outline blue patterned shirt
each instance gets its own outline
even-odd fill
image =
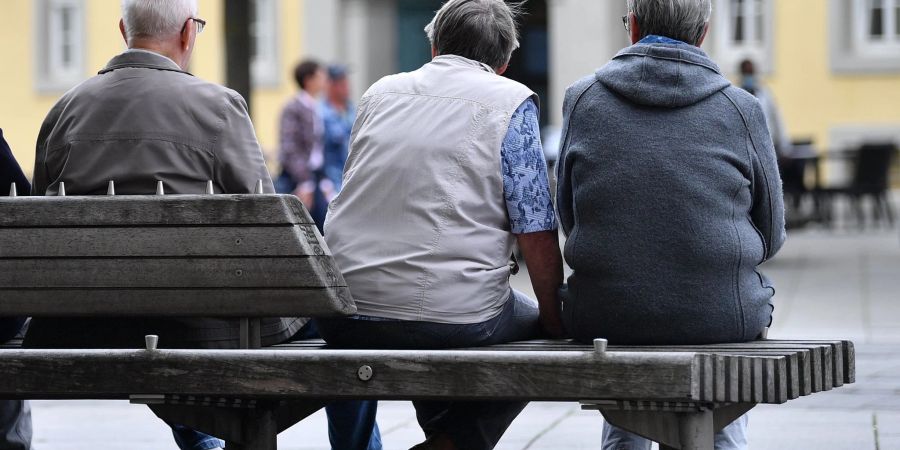
[[[557,229],[557,221],[551,198],[546,164],[540,139],[540,131],[538,117],[538,108],[532,99],[527,99],[513,115],[501,149],[501,164],[506,204],[513,234],[524,234]]]

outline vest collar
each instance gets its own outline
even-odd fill
[[[101,75],[118,69],[127,68],[141,68],[170,71],[191,75],[190,73],[183,70],[172,60],[162,55],[150,51],[136,50],[131,50],[120,54],[111,59],[105,68],[98,73]]]
[[[495,74],[495,70],[486,64],[457,55],[439,55],[432,59],[432,64],[443,65],[458,67],[465,67],[476,68],[490,73]]]

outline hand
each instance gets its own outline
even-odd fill
[[[294,191],[294,195],[298,197],[306,208],[309,210],[313,207],[314,201],[314,191],[305,188],[301,186]]]
[[[558,313],[554,314],[541,314],[540,319],[543,330],[553,339],[560,339],[566,337],[566,332]]]

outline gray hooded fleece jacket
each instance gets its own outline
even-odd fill
[[[773,288],[756,267],[774,255],[785,241],[783,198],[774,149],[760,105],[754,97],[731,84],[700,48],[683,44],[638,44],[625,49],[594,75],[581,80],[568,90],[564,107],[564,132],[558,175],[558,212],[566,236],[565,259],[574,271],[562,291],[564,321],[572,336],[583,341],[601,337],[620,344],[695,344],[754,340],[771,321]]]

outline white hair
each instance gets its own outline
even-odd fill
[[[125,27],[126,38],[130,43],[134,38],[151,39],[156,39],[168,37],[179,33],[188,19],[197,16],[198,10],[197,0],[122,0],[122,16]]]
[[[439,10],[432,21],[424,30],[433,47],[442,55],[456,55],[484,63],[496,69],[508,63],[513,53],[519,46],[519,35],[517,27],[517,17],[522,14],[523,3],[508,3],[503,0],[449,0]]]
[[[709,21],[712,13],[712,0],[627,0],[628,11],[635,14],[642,36],[654,34],[679,40],[694,45],[698,44]]]

